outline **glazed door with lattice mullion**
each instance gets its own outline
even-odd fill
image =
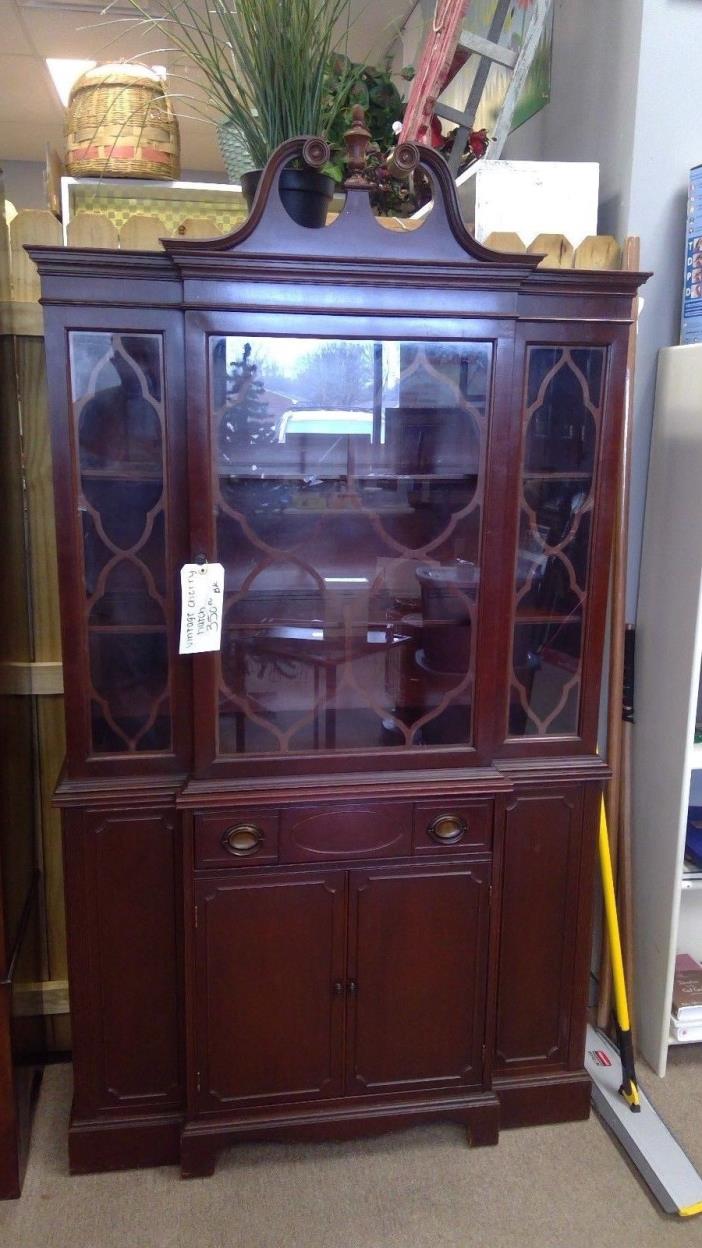
[[[66,697],[73,709],[69,717],[69,762],[74,772],[169,771],[188,764],[189,678],[177,661],[178,570],[187,549],[187,497],[184,468],[184,405],[182,399],[182,321],[144,312],[133,329],[115,314],[104,313],[103,328],[80,328],[76,315],[68,332],[68,407],[65,444],[57,432],[54,449],[57,461],[71,466],[57,486],[59,556],[62,563],[63,624],[71,645],[66,646]]]
[[[510,641],[507,659],[506,752],[565,752],[595,749],[597,709],[592,691],[598,688],[602,654],[617,466],[623,417],[623,355],[626,349],[626,329],[550,327],[535,333],[524,326],[517,352],[514,421],[517,452],[514,457],[513,486],[516,495],[515,548],[510,594]]]
[[[483,588],[484,524],[497,347],[489,331],[453,339],[449,331],[430,341],[375,332],[366,336],[310,334],[281,337],[259,332],[204,333],[201,362],[189,366],[191,394],[204,382],[209,414],[208,432],[193,430],[194,463],[209,458],[210,498],[197,501],[207,555],[224,563],[226,600],[221,654],[214,659],[215,757],[223,770],[297,769],[301,758],[314,770],[367,765],[369,758],[428,762],[433,753],[464,760],[475,752],[479,614]]]

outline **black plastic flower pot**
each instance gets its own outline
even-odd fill
[[[296,223],[309,228],[318,228],[325,225],[328,210],[334,194],[335,184],[332,178],[313,169],[294,169],[286,168],[281,171],[279,186],[281,199],[288,213]],[[250,212],[258,183],[262,174],[262,170],[252,170],[241,175],[241,187],[247,206]]]

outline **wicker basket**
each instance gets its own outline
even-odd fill
[[[72,176],[99,176],[176,179],[180,176],[180,145],[178,123],[166,94],[165,83],[154,71],[142,65],[110,64],[93,68],[81,76],[71,90],[66,123],[66,170]]]

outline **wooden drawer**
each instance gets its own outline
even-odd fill
[[[350,802],[341,804],[326,805],[319,803],[287,808],[281,815],[280,860],[286,862],[319,862],[325,860],[382,858],[411,855],[412,849],[412,803],[376,803]]]
[[[416,803],[414,814],[414,851],[418,854],[454,850],[458,852],[490,849],[492,845],[494,805],[493,800],[479,801],[468,801],[464,799],[454,802],[449,798],[439,802]]]
[[[279,812],[274,809],[243,809],[232,812],[208,812],[194,815],[194,828],[195,864],[197,868],[249,866],[278,862],[278,838]]]

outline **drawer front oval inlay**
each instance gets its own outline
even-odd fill
[[[367,857],[392,857],[411,854],[412,807],[411,803],[391,803],[378,805],[356,804],[340,807],[313,806],[292,808],[283,812],[281,834],[281,859],[288,862]]]

